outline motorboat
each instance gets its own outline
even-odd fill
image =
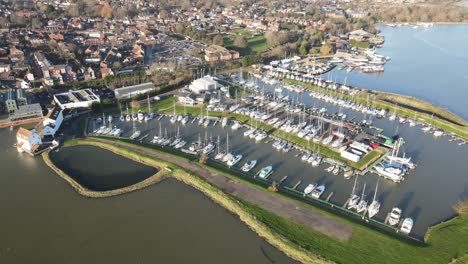
[[[241,170],[242,168],[242,171],[247,172],[249,171],[256,165],[257,161],[258,160],[251,160],[247,162],[242,166]]]
[[[327,137],[322,141],[323,145],[327,145],[330,144],[333,139],[333,135],[331,135]]]
[[[311,154],[308,152],[306,152],[306,154],[305,152],[301,158],[301,160],[305,162],[310,158]]]
[[[239,122],[234,122],[233,126],[230,128],[233,130],[237,130],[242,127],[241,123]]]
[[[409,234],[411,232],[413,225],[414,224],[413,219],[409,218],[405,218],[401,226],[400,231],[405,234]]]
[[[313,190],[317,187],[317,184],[315,183],[311,183],[313,184],[309,184],[304,190],[304,196],[311,194]]]
[[[256,128],[250,128],[249,130],[245,131],[243,135],[246,137],[250,137],[250,135],[256,131]]]
[[[236,155],[227,162],[227,164],[230,168],[231,167],[235,165],[241,160],[243,156],[239,154],[240,155]]]
[[[177,122],[177,117],[178,116],[174,115],[170,118],[170,122],[173,123]]]
[[[137,115],[138,121],[143,121],[145,116],[144,115],[140,110]]]
[[[340,171],[340,167],[339,166],[335,166],[335,167],[332,171],[332,172],[334,175],[338,175]]]
[[[440,137],[444,134],[443,131],[438,130],[434,132],[433,135],[435,137]]]
[[[396,208],[393,208],[390,214],[389,220],[389,224],[393,226],[398,225],[401,219],[401,214],[402,212],[400,208],[394,207]]]
[[[317,187],[312,191],[311,196],[317,199],[319,199],[322,194],[324,193],[325,189],[325,185],[322,184]]]
[[[262,131],[258,133],[257,132],[255,139],[256,141],[260,141],[266,138],[268,135],[266,132]]]
[[[269,166],[262,168],[259,173],[259,177],[261,178],[265,178],[269,176],[272,172],[273,170],[272,166]]]
[[[325,170],[325,171],[330,172],[331,172],[336,168],[334,167],[336,166],[332,165],[330,166],[326,169]]]
[[[203,124],[204,127],[208,127],[210,123],[210,119],[207,118]]]
[[[128,113],[125,117],[125,120],[128,122],[132,121],[131,115],[129,114]]]
[[[124,122],[125,121],[125,117],[126,116],[122,115],[120,117],[120,122]]]
[[[322,156],[321,158],[318,154],[313,161],[312,160],[311,165],[314,167],[318,167],[322,161]]]

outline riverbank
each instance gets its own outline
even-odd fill
[[[277,248],[293,259],[305,263],[327,263],[329,262],[302,249],[295,244],[271,231],[272,230],[242,208],[239,201],[222,190],[217,188],[200,177],[186,171],[178,166],[132,150],[115,144],[113,145],[107,143],[90,140],[77,140],[67,141],[66,146],[89,145],[98,147],[149,166],[153,166],[161,170],[157,181],[153,181],[144,186],[149,186],[167,177],[172,177],[186,184],[203,193],[213,201],[237,216],[252,230],[269,243]],[[45,153],[43,156],[46,164],[59,174],[63,178],[73,186],[80,194],[88,197],[99,198],[111,196],[126,193],[124,192],[119,193],[115,192],[110,195],[106,192],[99,193],[88,190],[80,185],[69,176],[55,166]]]
[[[287,239],[296,246],[336,262],[345,263],[397,263],[447,263],[457,258],[461,258],[468,253],[468,239],[462,235],[468,233],[468,216],[461,215],[441,224],[432,227],[425,239],[426,246],[402,241],[376,231],[368,227],[357,224],[350,220],[334,216],[330,216],[353,226],[353,235],[347,242],[325,235],[286,217],[282,217],[269,211],[240,199],[236,204],[241,205],[242,212],[248,212],[255,221],[259,221],[271,232]],[[216,188],[199,177],[191,173],[186,177],[182,175],[175,175],[175,177],[181,177],[189,183],[195,184],[191,180],[200,181],[196,188],[204,189],[210,195],[216,194],[223,198],[235,199],[235,198]],[[317,210],[317,208],[299,201],[293,201],[299,206],[303,206],[311,210]],[[146,155],[129,150],[136,155]],[[314,261],[302,261],[306,263],[318,263]],[[231,185],[237,185],[233,182],[226,182]],[[179,168],[170,164],[171,168]],[[118,148],[127,148],[127,146],[122,146]],[[239,208],[234,207],[237,211]]]
[[[353,97],[337,93],[337,92],[310,84],[294,80],[284,79],[285,82],[302,86],[312,91],[317,91],[322,92],[336,96],[344,97],[346,99],[362,104],[366,104],[368,95],[372,100],[375,95],[375,102],[372,103],[372,106],[378,108],[385,109],[390,113],[396,113],[397,115],[406,117],[410,119],[416,118],[418,122],[423,122],[452,133],[468,141],[468,123],[462,118],[448,111],[423,100],[408,96],[372,90],[363,90]]]

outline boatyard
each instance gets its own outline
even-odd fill
[[[203,107],[186,106],[177,102],[176,98],[165,99],[155,105],[159,112],[135,112],[111,117],[105,116],[93,119],[88,126],[88,132],[100,135],[107,134],[137,140],[143,143],[186,154],[219,167],[268,186],[282,190],[317,205],[331,208],[349,216],[360,219],[387,230],[410,233],[412,237],[421,238],[429,226],[441,220],[430,209],[417,203],[414,198],[414,183],[422,180],[418,175],[420,170],[418,157],[410,159],[404,153],[414,153],[408,145],[408,138],[396,137],[394,135],[407,135],[406,130],[420,131],[424,139],[433,142],[432,136],[423,132],[421,124],[389,120],[391,112],[377,116],[377,110],[364,114],[352,107],[342,107],[332,97],[320,98],[303,92],[286,89],[276,90],[279,85],[269,84],[257,78],[237,83],[243,88],[235,93],[243,94],[243,89],[248,96],[234,96],[229,99],[225,98]],[[369,152],[380,153],[357,167],[356,163],[333,153],[339,153],[349,148],[356,156],[367,147]],[[406,170],[398,180],[385,174],[384,166],[398,168]],[[400,218],[392,221],[392,227],[388,220],[391,214],[400,210]],[[287,110],[274,109],[275,104],[289,102]],[[349,206],[351,199],[357,204]],[[218,93],[213,98],[222,98]],[[407,179],[399,184],[392,183]],[[379,173],[383,178],[375,177]],[[327,137],[329,142],[323,142]],[[400,164],[400,168],[393,165]]]

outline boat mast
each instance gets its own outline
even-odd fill
[[[379,182],[379,180],[377,180],[376,188],[374,193],[373,202],[376,201],[376,196],[378,188]]]
[[[358,178],[356,175],[353,187],[351,196],[353,196],[355,193],[356,186],[357,182],[357,178]]]

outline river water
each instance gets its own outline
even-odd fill
[[[397,93],[417,97],[425,100],[447,109],[467,120],[468,116],[468,108],[465,103],[468,96],[468,52],[468,25],[434,25],[433,27],[427,28],[420,27],[416,29],[409,27],[394,28],[385,26],[379,28],[386,39],[383,48],[376,50],[380,54],[391,57],[386,64],[384,73],[378,74],[365,74],[354,71],[348,73],[337,68],[322,76],[343,83],[346,77],[348,84],[363,88]]]
[[[120,196],[102,199],[90,199],[81,196],[63,180],[46,166],[40,157],[33,158],[17,152],[12,146],[15,134],[6,129],[0,129],[0,156],[2,167],[0,179],[0,201],[1,220],[0,231],[0,263],[209,263],[293,263],[290,259],[257,236],[235,217],[195,190],[174,180],[168,180],[141,190]],[[102,166],[96,162],[92,164],[92,160],[116,158],[114,154],[105,151],[97,152],[86,147],[82,150],[77,147],[66,151],[62,149],[57,155],[75,155],[74,151],[81,153],[75,162],[86,161],[104,171],[115,169]],[[101,176],[95,171],[96,176]]]

